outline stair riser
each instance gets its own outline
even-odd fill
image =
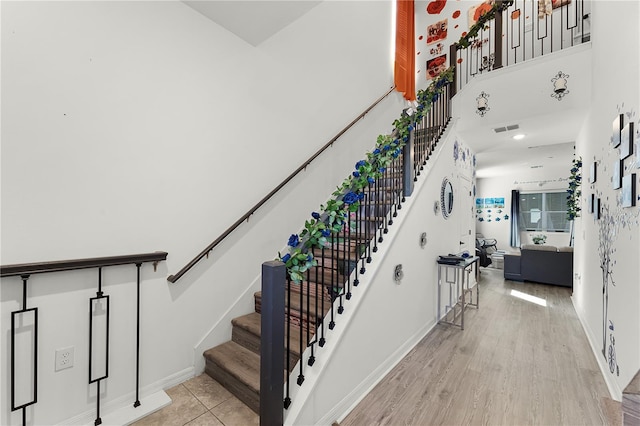
[[[239,327],[233,327],[232,334],[232,340],[240,345],[241,345],[255,353],[260,355],[260,336],[257,336]],[[299,357],[295,352],[290,352],[289,370],[292,370],[295,366],[299,359]],[[286,354],[285,352],[284,367],[286,369]]]
[[[260,409],[259,404],[260,399],[259,392],[249,388],[239,381],[224,368],[224,367],[208,359],[206,361],[205,372],[211,377],[218,382],[255,412],[259,414]]]

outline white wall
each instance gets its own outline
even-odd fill
[[[2,2],[2,264],[137,253],[162,250],[170,255],[156,273],[148,264],[143,267],[142,354],[141,386],[146,394],[201,370],[201,340],[214,344],[231,336],[226,311],[239,299],[249,313],[252,308],[251,294],[262,261],[274,258],[287,239],[335,188],[380,133],[389,132],[404,104],[400,95],[393,94],[320,159],[176,284],[166,283],[166,277],[178,270],[392,85],[390,54],[391,10],[390,2],[324,2],[257,47],[253,47],[180,2]],[[39,403],[27,411],[29,422],[54,424],[95,410],[95,386],[87,386],[87,299],[95,294],[97,283],[95,270],[33,277],[28,306],[39,306],[42,325],[39,346]],[[132,297],[135,267],[121,267],[104,271],[105,291],[112,296],[112,371],[102,398],[104,411],[123,403],[120,398],[131,394]],[[21,302],[19,278],[2,279],[2,334],[7,340],[11,313]],[[21,423],[20,414],[9,411],[8,346],[3,343],[1,424]],[[77,366],[54,374],[54,349],[74,345]],[[60,389],[73,389],[68,396]]]
[[[640,86],[638,80],[640,73],[638,54],[640,50],[640,35],[637,23],[640,16],[640,4],[636,1],[593,2],[592,26],[593,58],[608,58],[593,61],[593,80],[591,109],[576,145],[578,155],[583,157],[583,170],[582,209],[587,210],[587,197],[594,193],[602,201],[602,217],[598,220],[586,213],[577,221],[574,292],[574,303],[613,397],[619,400],[622,391],[640,367],[640,288],[638,284],[640,249],[640,202],[636,199],[636,207],[621,208],[621,190],[612,189],[612,172],[614,161],[619,158],[620,149],[611,147],[612,123],[617,114],[625,113],[625,121],[633,121],[636,129],[640,128]],[[636,143],[633,156],[624,160],[623,175],[636,174],[636,190],[639,183],[640,171],[636,163],[639,157],[638,148]],[[615,339],[616,360],[612,373],[602,348],[608,355],[612,334]],[[589,167],[594,162],[598,163],[597,181],[591,185],[588,181]],[[608,257],[610,261],[606,281],[601,267]],[[605,319],[603,293],[608,294],[608,313]],[[614,329],[610,330],[608,320],[613,323]],[[610,31],[613,25],[617,31]],[[636,141],[640,134],[636,131]]]
[[[477,178],[477,193],[476,198],[482,198],[505,197],[505,205],[501,213],[497,213],[496,209],[492,209],[492,219],[489,223],[486,211],[480,215],[476,215],[476,230],[487,238],[497,238],[499,249],[507,251],[516,251],[518,249],[510,246],[511,207],[511,190],[517,190],[524,192],[547,192],[566,191],[571,167],[571,159],[567,159],[566,167],[555,166],[532,169],[524,169],[517,173],[509,173],[498,176],[482,178]],[[570,246],[570,233],[544,232],[534,232],[520,231],[520,245],[533,244],[532,235],[542,234],[547,236],[546,245],[565,246]],[[496,216],[501,218],[500,222],[495,220]],[[509,215],[508,219],[504,219],[504,215]],[[479,217],[483,217],[484,221],[479,221]]]
[[[327,335],[327,345],[318,351],[316,363],[305,371],[305,383],[300,388],[293,386],[292,406],[286,412],[285,424],[329,424],[344,417],[353,406],[436,324],[437,308],[437,256],[458,251],[458,240],[450,236],[460,234],[461,224],[468,223],[468,211],[456,208],[447,220],[440,212],[434,213],[434,201],[439,200],[442,181],[445,176],[454,183],[454,197],[463,198],[470,204],[470,196],[460,192],[460,179],[470,180],[472,176],[471,156],[454,161],[453,151],[457,138],[452,131],[439,144],[440,152],[430,160],[414,192],[398,215],[365,274],[360,277],[361,284],[353,290],[353,298],[345,303],[345,313],[337,319],[336,328]],[[402,264],[404,277],[399,284],[393,281],[393,270],[397,264]],[[422,249],[419,244],[422,231],[427,233],[427,245]],[[466,151],[468,147],[460,145]]]

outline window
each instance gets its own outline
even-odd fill
[[[569,232],[570,228],[570,223],[567,218],[567,196],[566,192],[547,192],[543,193],[520,193],[520,222],[522,230],[531,231],[565,232]]]

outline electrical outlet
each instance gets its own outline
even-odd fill
[[[60,349],[57,349],[55,353],[55,371],[59,371],[65,369],[73,367],[74,361],[74,347],[72,346],[64,348]]]

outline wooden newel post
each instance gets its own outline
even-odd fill
[[[283,425],[284,404],[283,400],[284,388],[284,345],[285,307],[285,293],[286,271],[284,263],[275,260],[262,263],[262,301],[261,312],[260,387],[260,426],[267,426]]]

